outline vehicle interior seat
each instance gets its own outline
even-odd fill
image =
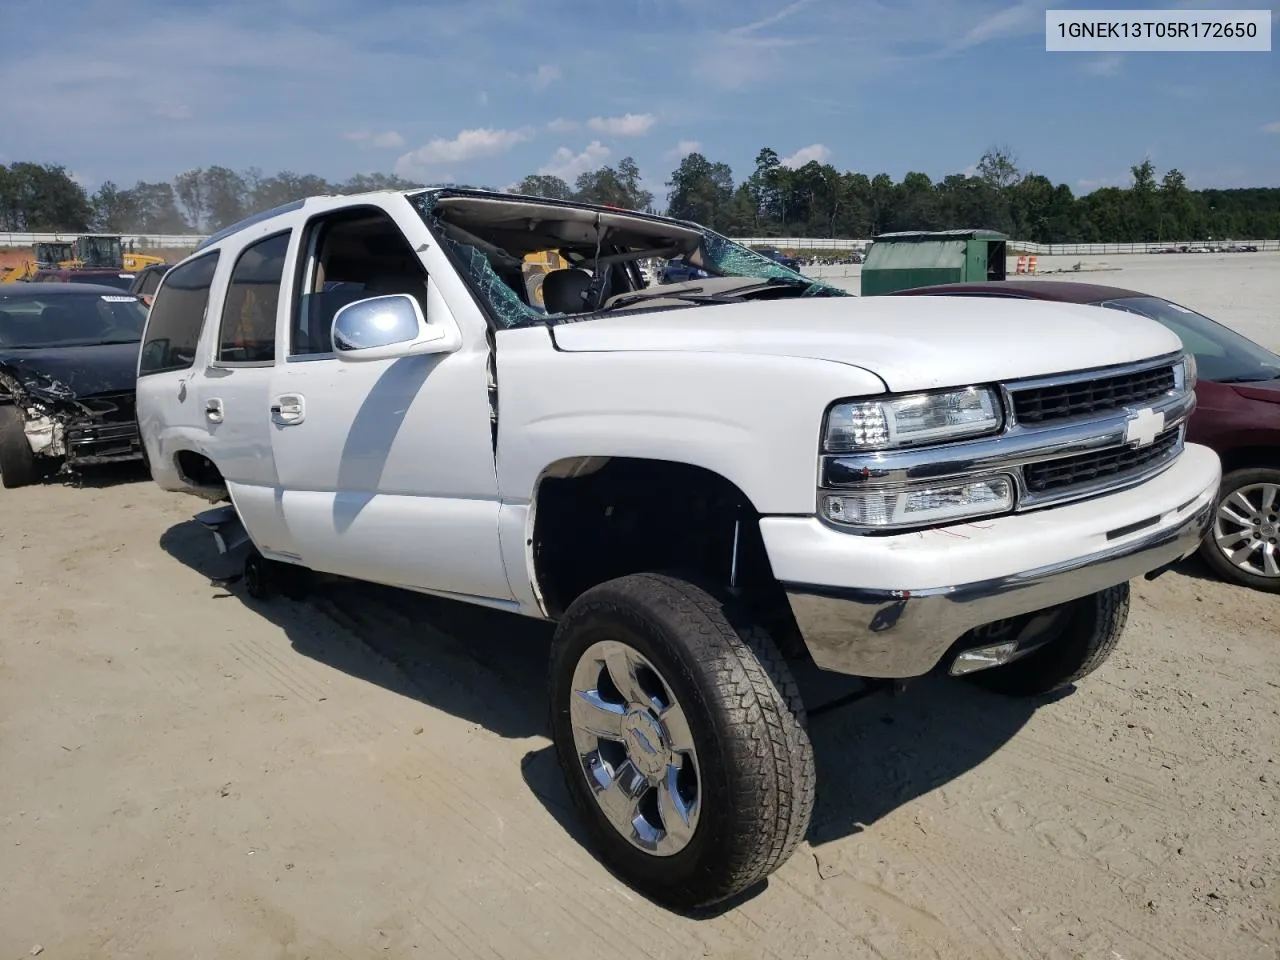
[[[366,282],[363,293],[364,298],[397,294],[406,294],[416,298],[425,316],[427,310],[426,279],[420,276],[416,277],[409,273],[396,273],[373,276]]]
[[[580,268],[566,268],[550,271],[544,276],[542,286],[543,300],[546,311],[550,314],[566,314],[586,312],[590,309],[586,299],[592,284],[592,277],[590,273]]]

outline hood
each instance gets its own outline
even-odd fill
[[[1280,378],[1267,381],[1234,384],[1225,384],[1239,395],[1248,399],[1271,403],[1280,404]]]
[[[130,343],[0,350],[0,365],[14,372],[22,383],[44,399],[82,398],[98,394],[130,391],[135,389],[140,342]]]
[[[821,359],[857,366],[878,375],[894,393],[1052,374],[1141,360],[1182,350],[1180,338],[1158,323],[1137,315],[1087,306],[1026,300],[919,296],[915,297],[830,297],[748,302],[611,316],[557,325],[551,329],[557,347],[564,351],[694,351],[759,354]]]

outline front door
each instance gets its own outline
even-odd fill
[[[431,323],[459,324],[427,270],[450,268],[413,208],[400,196],[379,203],[312,217],[301,236],[303,262],[288,304],[288,328],[280,330],[280,362],[271,373],[271,438],[282,508],[293,551],[305,566],[331,573],[434,592],[501,602],[511,600],[499,549],[497,485],[488,394],[488,346],[483,331],[461,329],[463,346],[455,353],[361,362],[337,360],[329,335],[334,313],[342,304],[383,293],[409,293],[417,297]]]

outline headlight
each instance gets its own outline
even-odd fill
[[[832,453],[886,449],[967,438],[994,432],[1000,428],[1002,421],[1000,404],[993,390],[970,386],[964,389],[864,402],[841,403],[833,407],[827,417],[824,445],[826,451]]]
[[[1182,389],[1186,392],[1190,392],[1194,390],[1197,382],[1197,366],[1195,354],[1188,352],[1183,355],[1181,363],[1182,383]]]
[[[822,509],[827,519],[838,524],[877,528],[890,528],[933,524],[1011,511],[1014,505],[1013,485],[1010,477],[1003,476],[931,482],[837,494],[823,494]]]

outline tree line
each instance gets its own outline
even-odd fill
[[[1104,242],[1144,242],[1179,239],[1228,238],[1268,239],[1280,237],[1280,188],[1190,190],[1181,171],[1171,168],[1160,177],[1149,159],[1133,166],[1128,187],[1106,186],[1081,196],[1037,173],[1022,171],[1008,147],[988,149],[971,172],[951,174],[936,182],[921,172],[908,172],[899,183],[887,175],[838,171],[834,166],[813,161],[797,168],[784,166],[772,148],[760,150],[751,174],[735,185],[729,166],[695,153],[683,158],[667,184],[669,214],[710,224],[722,232],[739,235],[866,238],[889,231],[990,228],[1017,239],[1043,243]]]
[[[1079,196],[1042,175],[1021,170],[1010,148],[990,148],[970,172],[953,174],[936,181],[921,172],[909,172],[897,183],[888,175],[842,171],[815,160],[798,167],[785,166],[773,148],[761,149],[750,174],[736,183],[730,166],[695,152],[684,156],[666,182],[665,213],[703,223],[727,235],[829,237],[863,239],[888,231],[989,227],[1017,239],[1044,243],[1131,242],[1210,238],[1269,239],[1280,237],[1280,188],[1190,190],[1182,173],[1174,167],[1160,175],[1148,159],[1131,167],[1131,182],[1125,187],[1107,186]],[[106,181],[90,194],[61,165],[19,162],[0,166],[0,230],[17,232],[96,231],[112,233],[173,234],[213,232],[256,212],[311,195],[411,188],[422,185],[388,174],[359,174],[339,183],[287,170],[268,176],[255,167],[240,172],[220,165],[185,171],[170,181],[139,181],[129,188]],[[579,174],[573,183],[546,173],[528,175],[510,189],[515,192],[654,212],[654,194],[644,188],[636,160],[625,156],[615,168],[607,165]]]

